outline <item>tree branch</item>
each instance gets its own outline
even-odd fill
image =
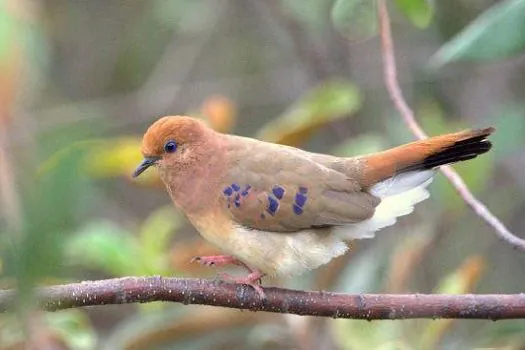
[[[51,286],[37,289],[37,298],[42,308],[51,311],[77,307],[114,304],[141,303],[157,301],[168,301],[189,304],[210,305],[258,311],[327,317],[375,320],[388,319],[442,318],[485,319],[491,320],[525,318],[525,294],[505,295],[436,295],[414,294],[410,295],[398,294],[346,294],[311,291],[303,291],[275,288],[264,288],[268,300],[261,301],[258,294],[250,286],[198,279],[165,278],[157,277],[129,277]],[[15,290],[1,290],[0,295],[0,311],[5,312],[16,297]]]
[[[382,50],[384,81],[392,101],[410,130],[414,135],[420,139],[424,139],[428,137],[427,135],[417,122],[414,113],[408,105],[404,97],[398,82],[394,46],[391,31],[390,20],[388,12],[387,5],[385,0],[379,0],[378,7],[378,13],[380,25],[380,34],[382,46]],[[458,173],[454,169],[449,166],[443,166],[439,169],[451,183],[457,192],[472,210],[489,225],[494,229],[498,237],[503,241],[522,251],[525,251],[525,241],[511,233],[506,227],[495,215],[491,213],[487,207],[474,196]]]

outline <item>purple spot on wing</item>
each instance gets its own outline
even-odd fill
[[[235,195],[234,203],[235,207],[239,208],[241,204],[240,199],[240,195],[238,194]]]
[[[238,184],[234,183],[231,184],[232,189],[236,192],[240,190],[240,186]]]
[[[228,186],[229,187],[226,187],[223,191],[223,193],[227,196],[231,196],[233,192],[232,188]]]
[[[251,185],[247,185],[243,191],[241,193],[242,196],[245,197],[248,195],[251,188]]]
[[[308,188],[304,187],[299,187],[299,189],[298,189],[300,193],[305,194],[309,193],[308,192]]]
[[[268,196],[268,202],[267,211],[271,216],[275,215],[278,209],[279,205],[279,204],[278,200],[271,196]]]
[[[295,198],[295,202],[297,205],[298,206],[302,208],[306,202],[307,198],[307,196],[299,192],[297,192]]]
[[[281,199],[283,198],[284,192],[285,192],[283,188],[279,186],[275,186],[274,188],[273,186],[272,192],[276,198],[280,200]]]
[[[301,215],[303,213],[303,209],[296,204],[293,204],[293,210],[296,215]]]

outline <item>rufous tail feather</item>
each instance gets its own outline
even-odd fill
[[[366,188],[400,173],[431,169],[439,166],[471,159],[490,150],[492,144],[485,138],[494,132],[495,128],[484,128],[486,129],[466,130],[449,134],[433,137],[423,140],[413,142],[385,151],[363,156],[365,162],[365,166],[362,186]]]

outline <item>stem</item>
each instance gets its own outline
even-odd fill
[[[269,287],[264,289],[267,299],[262,302],[258,293],[249,286],[197,279],[167,278],[155,277],[129,277],[51,286],[37,289],[38,301],[43,309],[51,311],[78,307],[113,304],[143,303],[157,301],[164,301],[217,306],[255,311],[338,318],[380,320],[429,318],[466,319],[484,319],[491,320],[525,318],[525,294],[489,295],[443,295],[421,294],[346,294],[316,291],[302,291]],[[6,311],[16,297],[15,290],[1,290],[0,295],[0,311]]]

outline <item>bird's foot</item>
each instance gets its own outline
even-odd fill
[[[246,276],[242,277],[233,276],[226,273],[218,273],[217,277],[226,282],[238,284],[245,284],[250,286],[258,293],[262,300],[266,300],[266,296],[261,285],[261,280],[265,275],[265,274],[257,270],[252,269],[241,261],[230,255],[217,255],[213,256],[197,256],[192,259],[191,262],[198,262],[204,265],[208,266],[223,267],[229,265],[236,265],[244,268],[250,273]]]
[[[248,266],[239,260],[232,256],[228,255],[217,255],[213,256],[197,256],[192,258],[191,262],[197,262],[203,265],[209,266],[222,267],[229,265],[234,265],[242,267],[248,270],[250,273],[253,272]]]
[[[251,272],[246,276],[241,277],[235,276],[230,275],[225,273],[219,273],[218,276],[223,281],[236,284],[244,284],[252,287],[259,295],[262,301],[267,299],[267,298],[265,293],[263,289],[260,284],[261,284],[261,279],[266,275],[258,270],[250,270]]]

